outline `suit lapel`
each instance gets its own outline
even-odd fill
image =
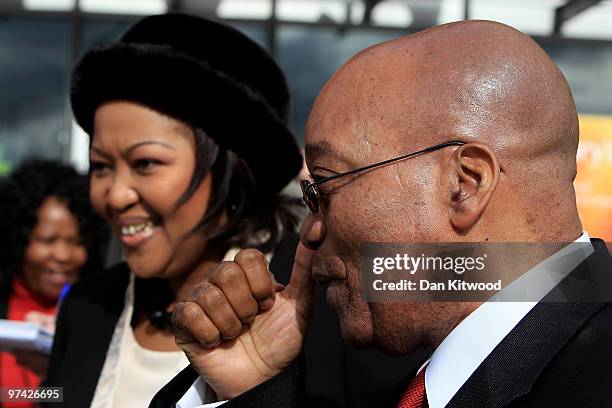
[[[608,271],[610,263],[610,258],[606,250],[597,242],[593,242],[597,251],[577,267],[574,271],[527,314],[482,363],[446,406],[451,408],[468,407],[504,407],[514,400],[530,392],[531,388],[547,365],[566,344],[575,333],[598,311],[607,303],[594,303],[564,302],[550,301],[561,298],[576,298],[567,292],[566,279],[579,279]]]
[[[528,393],[539,376],[546,366],[567,342],[584,324],[591,316],[605,305],[602,303],[539,303],[494,350],[488,358],[483,362],[449,403],[448,407],[478,406],[483,407],[504,407],[517,398]]]
[[[100,291],[88,294],[91,298],[75,302],[75,306],[83,306],[82,310],[75,311],[80,315],[79,324],[87,320],[90,324],[80,326],[67,348],[73,348],[74,353],[67,353],[66,360],[69,364],[63,369],[67,371],[64,375],[66,379],[65,391],[69,391],[73,396],[64,401],[66,406],[83,407],[91,404],[114,331],[118,319],[124,306],[125,291],[129,282],[129,270],[125,264],[121,264],[107,271],[103,272],[109,279],[101,284]],[[78,356],[77,360],[72,356]]]
[[[161,388],[155,395],[150,403],[149,408],[158,408],[174,406],[183,396],[189,389],[199,376],[192,367],[193,366],[189,365],[184,369],[168,383]]]

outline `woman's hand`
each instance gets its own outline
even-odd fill
[[[296,254],[290,283],[285,287],[276,283],[263,254],[255,249],[244,249],[236,255],[234,262],[224,262],[213,271],[206,282],[194,288],[191,299],[177,304],[174,310],[173,319],[177,344],[185,352],[193,367],[205,380],[221,400],[233,398],[276,375],[293,361],[301,350],[311,316],[314,302],[314,284],[311,277],[312,251],[299,244]]]
[[[29,369],[42,379],[46,378],[47,369],[49,361],[49,356],[45,354],[34,351],[17,350],[12,352],[15,356],[18,364]],[[26,314],[24,320],[42,327],[52,333],[55,331],[55,316],[35,311],[31,311]]]
[[[35,311],[31,311],[26,314],[24,320],[28,322],[36,324],[46,329],[51,333],[55,333],[55,316]]]

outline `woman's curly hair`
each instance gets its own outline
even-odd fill
[[[37,223],[37,211],[48,197],[54,197],[67,203],[69,209],[78,221],[81,238],[87,251],[87,263],[81,270],[80,278],[103,270],[105,254],[109,235],[105,224],[94,212],[89,201],[87,176],[80,175],[70,166],[48,160],[34,159],[24,163],[7,178],[0,180],[0,232],[4,242],[0,247],[0,296],[6,296],[10,291],[12,278],[15,273],[19,273],[23,262],[23,257],[33,229]]]

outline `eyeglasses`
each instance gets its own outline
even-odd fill
[[[319,201],[320,193],[318,187],[324,183],[350,175],[368,170],[405,159],[418,155],[428,153],[449,146],[459,146],[465,144],[465,142],[457,141],[451,141],[439,144],[414,152],[410,153],[394,158],[355,169],[351,170],[347,172],[323,178],[315,182],[311,182],[308,180],[302,180],[300,184],[303,196],[302,199],[313,214],[317,214],[320,206]]]

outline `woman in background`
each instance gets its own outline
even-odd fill
[[[62,303],[49,372],[49,385],[64,387],[64,407],[145,407],[159,388],[189,364],[185,356],[176,345],[169,317],[176,302],[189,296],[192,288],[205,279],[207,271],[225,260],[231,260],[239,248],[252,247],[274,254],[271,270],[277,265],[289,272],[295,247],[282,237],[295,228],[298,199],[290,200],[279,192],[298,172],[303,161],[288,125],[289,94],[282,72],[265,51],[245,36],[229,26],[194,16],[172,14],[148,17],[135,24],[118,42],[89,51],[76,67],[73,76],[71,101],[76,120],[90,136],[90,197],[95,210],[108,221],[121,243],[125,262],[100,275],[77,283]]]
[[[80,277],[102,270],[103,226],[89,204],[87,180],[84,176],[79,176],[72,167],[51,161],[36,160],[25,163],[0,184],[0,234],[4,241],[0,248],[0,319],[25,320],[40,324],[53,331],[56,308],[62,290]],[[37,387],[46,370],[48,356],[32,352],[0,352],[0,387]]]

